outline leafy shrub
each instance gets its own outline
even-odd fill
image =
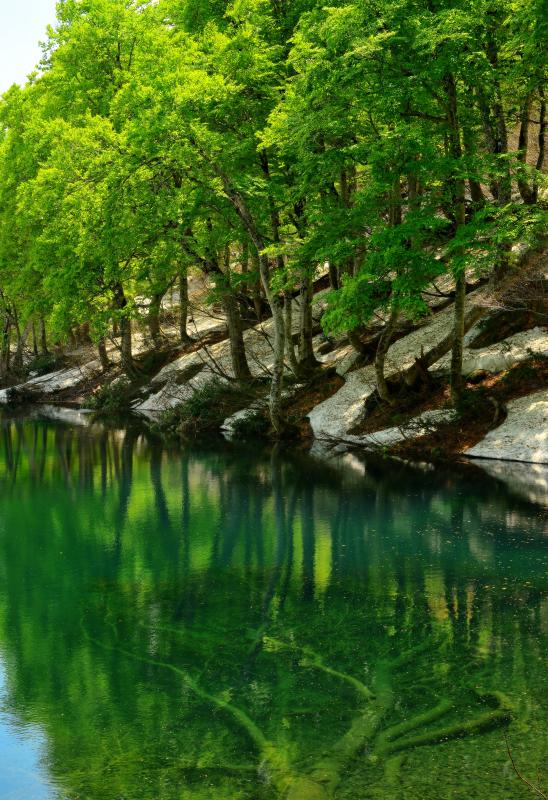
[[[54,354],[50,353],[47,353],[35,356],[33,360],[28,365],[28,369],[29,373],[35,373],[40,376],[41,376],[54,371],[62,366]]]
[[[503,385],[506,390],[512,391],[519,388],[523,385],[535,380],[537,376],[538,371],[534,365],[528,362],[524,362],[516,365],[505,374],[502,380]]]
[[[232,436],[237,439],[248,439],[265,438],[270,430],[270,422],[267,415],[264,411],[258,410],[248,414],[244,417],[235,421],[232,427]]]
[[[92,409],[103,414],[120,414],[128,412],[131,407],[131,402],[133,395],[131,384],[126,378],[120,378],[108,384],[101,386],[91,397],[88,402],[88,406]]]
[[[488,393],[485,387],[481,386],[473,389],[465,389],[455,405],[455,409],[461,419],[474,418],[483,413],[486,409],[490,407],[490,402],[488,398]]]
[[[189,398],[174,408],[163,413],[159,421],[153,426],[155,431],[163,435],[175,435],[187,438],[194,438],[201,434],[218,432],[224,420],[232,414],[248,405],[253,398],[253,391],[248,387],[244,387],[214,379],[201,387]]]

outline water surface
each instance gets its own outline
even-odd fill
[[[513,773],[506,749],[506,735],[516,762],[534,782],[546,752],[547,555],[545,510],[505,484],[478,471],[417,470],[390,462],[366,464],[361,473],[301,456],[219,444],[206,449],[166,449],[134,427],[116,430],[5,416],[0,432],[0,800],[274,800],[293,788],[299,800],[321,791],[343,800],[374,798],[416,800],[505,800],[532,796]]]

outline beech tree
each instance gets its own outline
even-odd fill
[[[443,343],[419,358],[422,371],[451,348],[451,384],[455,402],[462,392],[462,336],[483,312],[467,303],[467,287],[473,278],[489,278],[496,294],[519,276],[523,262],[512,246],[541,247],[545,221],[544,162],[546,120],[544,44],[547,27],[539,0],[495,0],[344,4],[250,2],[66,0],[59,6],[57,24],[49,30],[41,69],[24,88],[11,88],[0,103],[0,300],[2,369],[8,369],[12,342],[19,360],[27,340],[62,340],[85,323],[108,369],[104,338],[119,330],[123,369],[133,378],[132,325],[145,323],[153,347],[162,348],[161,312],[163,297],[175,286],[180,294],[180,344],[189,345],[187,274],[193,270],[205,273],[226,318],[232,359],[232,377],[243,384],[252,378],[243,334],[246,326],[267,316],[272,317],[274,358],[270,394],[271,420],[278,434],[284,425],[281,403],[284,376],[290,370],[299,381],[315,373],[312,312],[315,279],[327,271],[332,289],[323,328],[346,335],[363,356],[374,346],[378,393],[383,402],[393,401],[385,373],[385,355],[400,326],[416,322],[430,311],[423,292],[434,279],[444,276],[453,285],[454,323]],[[377,336],[366,340],[365,329],[377,319]],[[294,335],[294,299],[298,300],[298,336]],[[404,378],[411,384],[419,367]]]

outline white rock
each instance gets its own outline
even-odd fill
[[[197,375],[185,382],[178,385],[173,378],[167,382],[164,386],[141,402],[133,406],[134,410],[147,416],[154,416],[178,405],[188,399],[198,390],[208,383],[215,379],[220,380],[215,374],[206,367],[200,371]]]
[[[335,437],[343,437],[348,431],[362,420],[365,414],[364,402],[371,395],[375,388],[375,373],[373,367],[369,366],[349,373],[344,384],[335,394],[318,405],[309,413],[308,417],[315,437],[320,438],[328,436]]]
[[[359,353],[353,348],[352,348],[337,366],[336,369],[336,373],[341,377],[346,375],[350,371],[357,361],[359,357]]]
[[[484,348],[476,349],[466,347],[463,359],[463,375],[469,375],[480,370],[494,374],[509,369],[517,364],[530,358],[532,352],[548,355],[548,333],[540,327],[536,327],[527,331],[517,333],[498,343]],[[451,355],[447,354],[434,367],[440,369],[448,369]]]
[[[226,418],[221,426],[221,430],[224,436],[229,440],[233,437],[235,432],[234,429],[237,424],[238,423],[251,417],[266,406],[266,401],[258,401],[247,408],[238,411]]]
[[[327,437],[342,438],[356,425],[363,420],[365,413],[364,403],[374,391],[376,387],[374,366],[370,365],[346,374],[345,383],[336,394],[322,402],[312,410],[308,416],[315,438]],[[415,358],[437,344],[440,339],[445,337],[452,313],[452,308],[448,308],[428,319],[418,329],[394,343],[389,349],[386,360],[386,371],[388,376],[394,376],[414,363]]]
[[[452,421],[456,416],[456,411],[449,409],[439,409],[435,410],[428,410],[407,422],[401,426],[396,426],[358,437],[363,445],[384,446],[395,444],[406,440],[418,438],[428,433],[430,429],[437,427],[441,423]]]
[[[354,357],[350,349],[330,353],[324,361],[342,358],[338,372],[345,376],[345,384],[331,397],[325,400],[313,409],[308,416],[315,438],[342,438],[352,441],[355,437],[349,436],[348,431],[361,422],[365,415],[364,403],[375,389],[376,383],[373,365],[349,373]],[[478,370],[497,372],[504,370],[530,357],[532,352],[548,354],[548,334],[539,327],[515,335],[495,345],[477,350],[465,347],[463,373],[470,374]],[[450,306],[427,319],[414,331],[393,343],[386,356],[386,377],[396,377],[413,364],[416,358],[432,349],[446,336],[452,321],[454,309]],[[381,445],[393,444],[412,435],[408,426],[404,433],[398,428],[391,428],[371,434],[362,443],[373,443]],[[443,419],[447,411],[426,412],[432,416],[421,415],[414,423],[423,434],[427,428],[419,424]],[[450,353],[433,366],[438,369],[447,369],[450,361]],[[475,292],[467,297],[467,306],[474,301]],[[466,343],[472,340],[472,335],[468,334]]]
[[[508,402],[508,415],[505,421],[497,428],[489,432],[483,440],[466,451],[466,455],[475,458],[501,459],[508,461],[518,461],[541,464],[548,464],[548,389]]]
[[[430,429],[444,422],[452,421],[456,416],[456,412],[451,409],[438,409],[426,411],[400,426],[396,426],[362,435],[354,435],[348,434],[344,437],[344,441],[336,448],[337,452],[342,452],[352,445],[374,449],[393,445],[408,440],[417,438],[428,433]]]
[[[66,369],[59,370],[42,376],[36,377],[28,381],[13,388],[17,390],[24,390],[35,391],[45,396],[67,389],[76,387],[90,378],[101,372],[101,366],[99,360],[95,360],[83,365]],[[8,403],[8,390],[4,389],[0,391],[0,403]]]
[[[198,352],[191,352],[183,355],[163,367],[151,380],[151,385],[160,385],[164,383],[190,368],[203,364],[205,358]]]

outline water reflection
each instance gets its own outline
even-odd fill
[[[368,463],[363,477],[301,456],[233,448],[170,451],[133,426],[121,431],[10,418],[3,423],[0,456],[0,644],[6,667],[9,709],[22,721],[44,730],[48,775],[59,790],[43,796],[93,800],[211,798],[387,798],[502,798],[527,796],[509,769],[502,734],[508,723],[515,758],[527,768],[541,763],[546,724],[543,660],[546,655],[546,518],[542,510],[481,473],[420,472],[401,465]],[[0,798],[7,798],[8,784],[0,769]]]

